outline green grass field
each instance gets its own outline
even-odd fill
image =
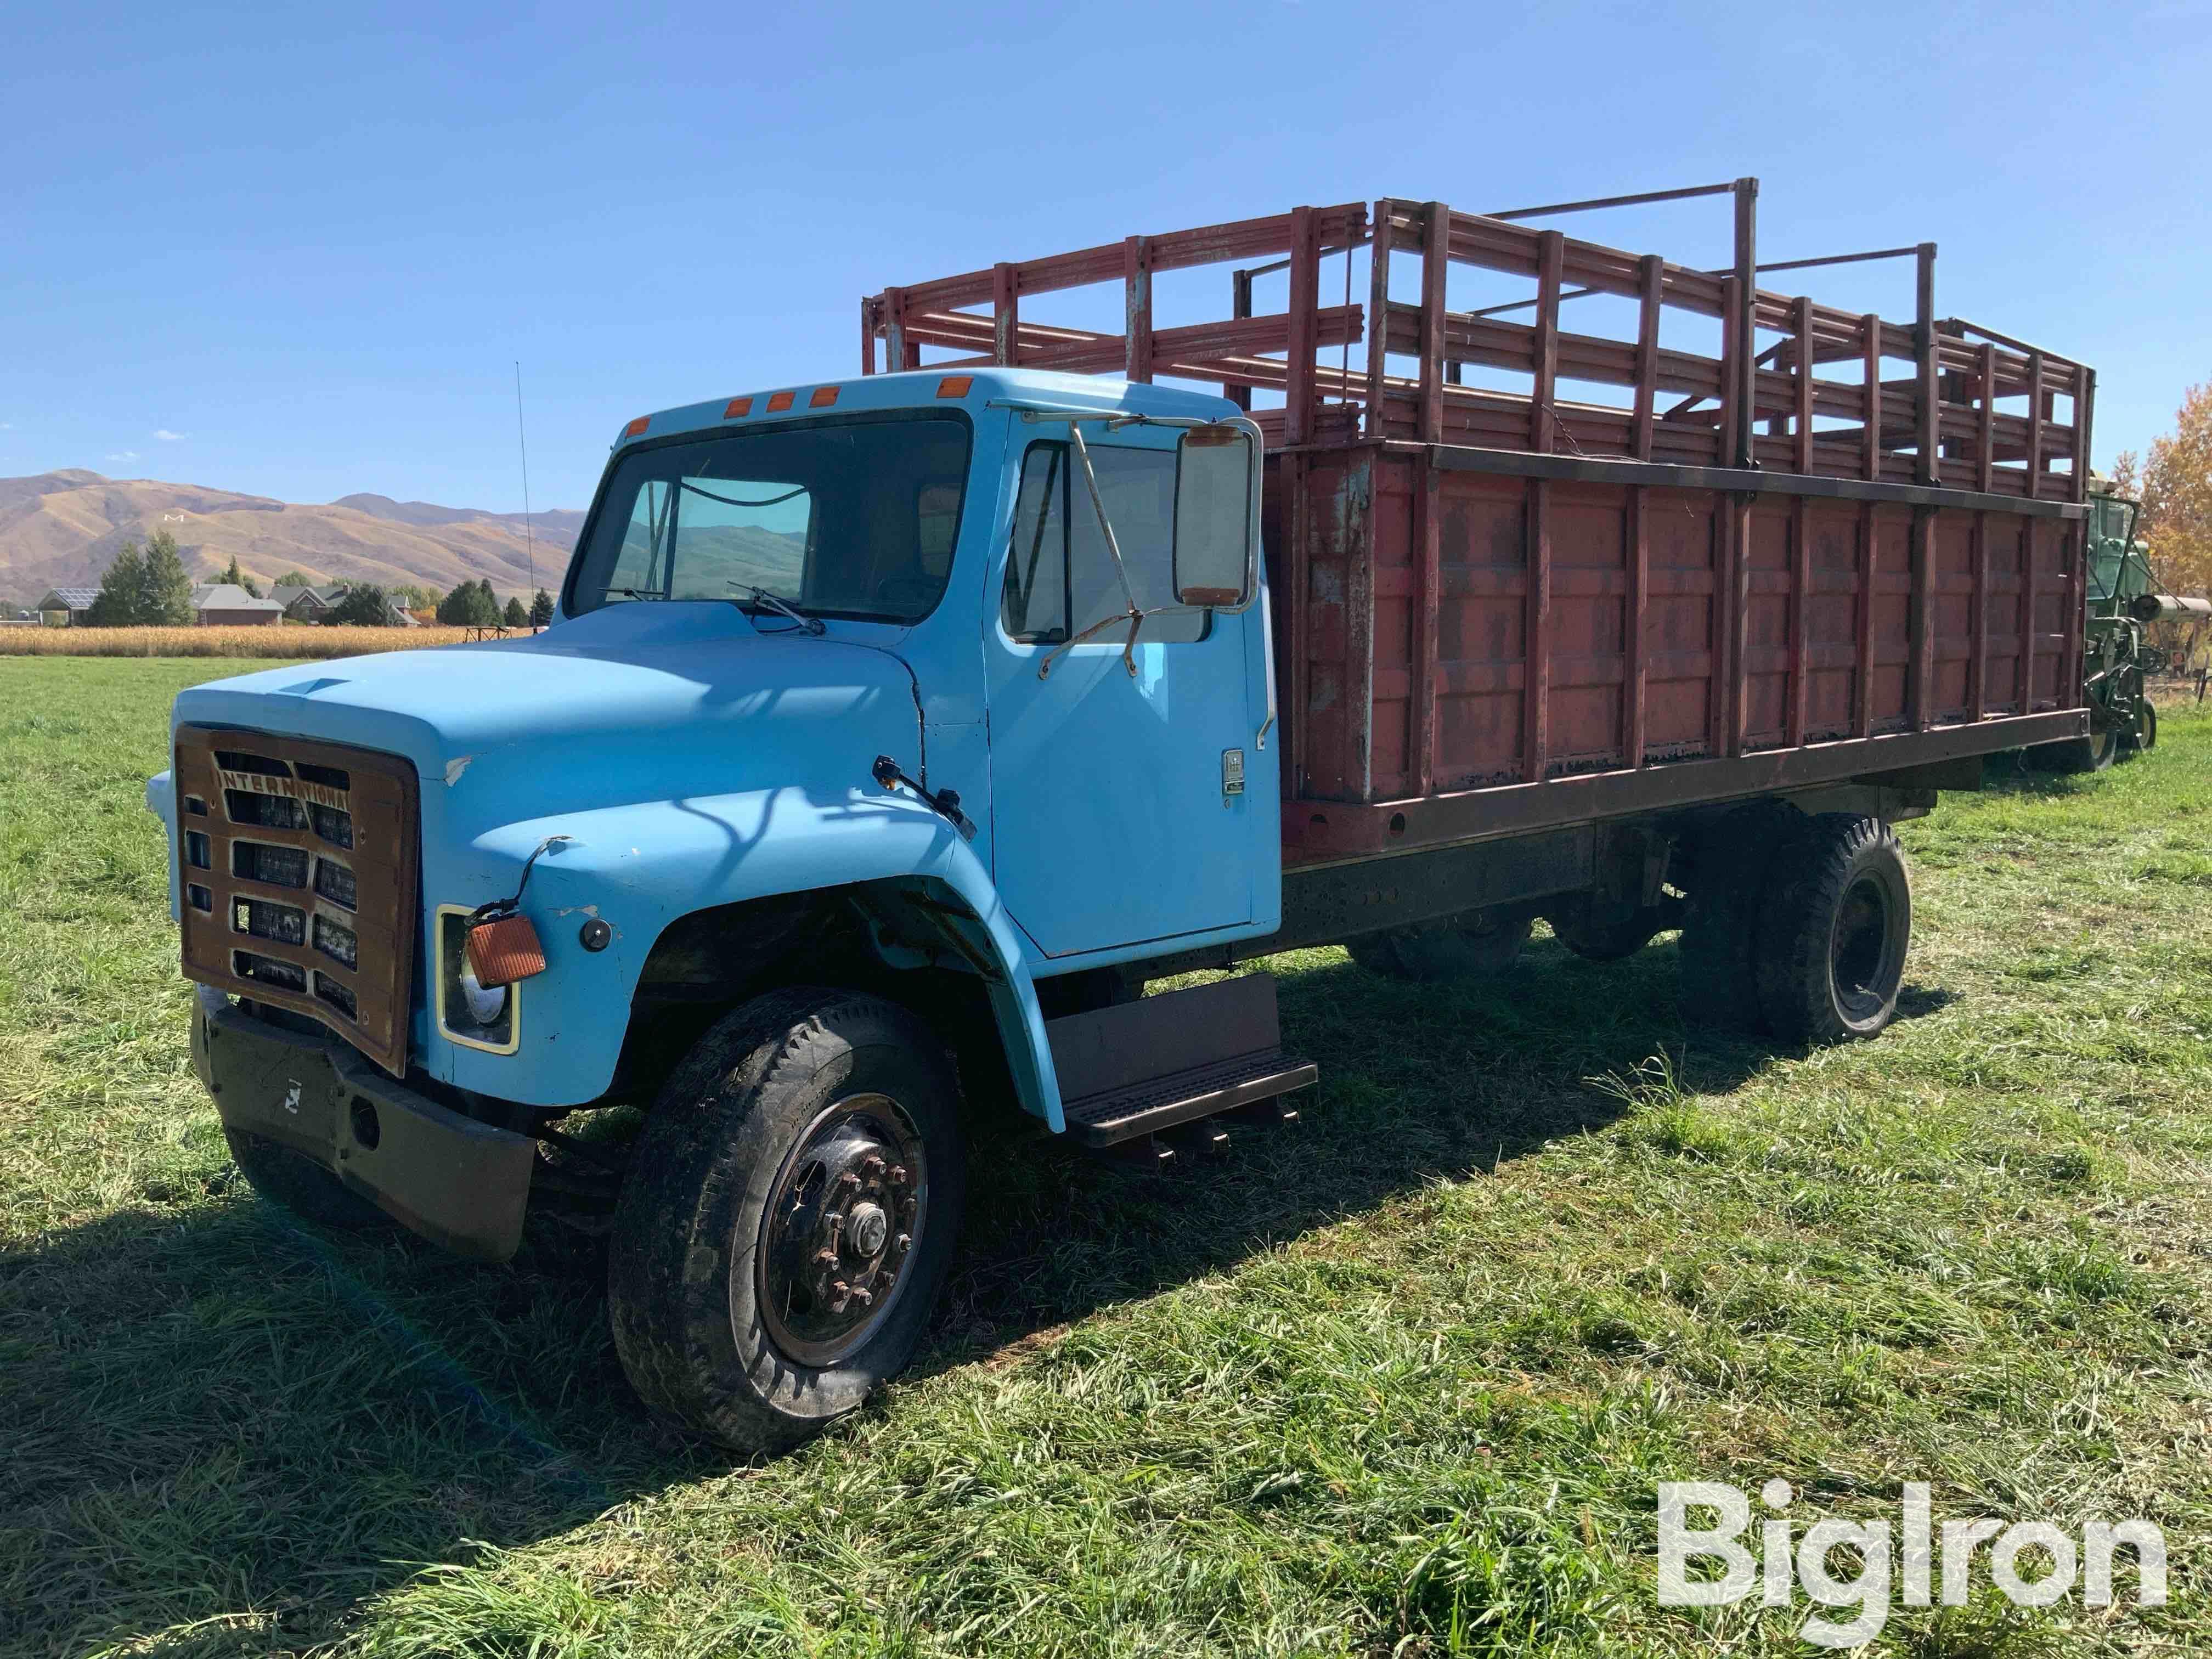
[[[2096,779],[2013,781],[1905,828],[1918,884],[1905,1020],[1872,1045],[1780,1056],[1683,1028],[1671,944],[1598,968],[1540,939],[1508,986],[1412,990],[1370,977],[1334,949],[1280,958],[1287,1036],[1322,1066],[1301,1127],[1245,1139],[1204,1172],[1161,1182],[1078,1163],[1016,1122],[976,1156],[966,1251],[925,1360],[867,1413],[782,1461],[736,1468],[649,1422],[624,1388],[592,1272],[557,1258],[481,1269],[406,1240],[339,1240],[301,1231],[243,1188],[190,1070],[158,835],[139,793],[162,760],[167,700],[216,664],[0,659],[0,1652],[536,1656],[1164,1653],[1797,1654],[1803,1611],[1662,1610],[1653,1590],[1656,1481],[1790,1480],[1798,1517],[1895,1516],[1901,1481],[1930,1481],[1938,1517],[2155,1519],[2173,1553],[2170,1606],[2089,1610],[2014,1611],[1985,1588],[1962,1609],[1896,1613],[1875,1650],[1921,1656],[2174,1652],[2212,1647],[2212,1383],[2203,1339],[2212,1296],[2212,718],[2172,708],[2157,752]]]

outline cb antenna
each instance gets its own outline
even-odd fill
[[[532,599],[529,607],[533,614],[533,633],[535,603],[538,589],[534,571],[534,534],[532,525],[527,468],[526,435],[523,416],[522,386],[519,360],[514,364],[517,405],[519,445],[520,455],[526,550]]]

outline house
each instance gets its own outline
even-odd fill
[[[289,620],[307,624],[324,622],[346,591],[343,583],[316,586],[278,585],[272,587],[269,597],[279,605]]]
[[[89,611],[98,596],[98,587],[70,587],[49,589],[34,607],[46,625],[58,627],[86,625]]]
[[[275,624],[284,614],[284,608],[271,599],[256,599],[241,587],[228,584],[212,584],[194,588],[191,601],[197,626],[246,626]]]

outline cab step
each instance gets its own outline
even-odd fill
[[[1294,1121],[1296,1112],[1268,1103],[1317,1079],[1316,1066],[1282,1052],[1275,981],[1271,975],[1255,974],[1048,1021],[1047,1030],[1060,1080],[1067,1133],[1087,1146],[1110,1146],[1225,1113],[1249,1114],[1264,1121]]]

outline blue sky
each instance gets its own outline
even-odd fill
[[[584,506],[621,421],[649,408],[854,372],[859,295],[890,283],[1217,219],[1392,194],[1478,210],[1759,175],[1762,258],[1938,240],[1938,306],[2092,362],[2100,371],[2097,460],[2164,430],[2187,384],[2212,378],[2212,0],[2110,9],[1587,5],[1534,7],[1174,4],[626,8],[29,6],[7,9],[0,299],[9,325],[0,385],[0,475],[78,466],[321,501],[356,489],[508,511],[520,506],[512,374],[523,363],[535,506]],[[1712,201],[1558,221],[1576,234],[1711,265],[1727,259],[1726,206]],[[1909,318],[1909,264],[1815,275],[1817,297]]]

